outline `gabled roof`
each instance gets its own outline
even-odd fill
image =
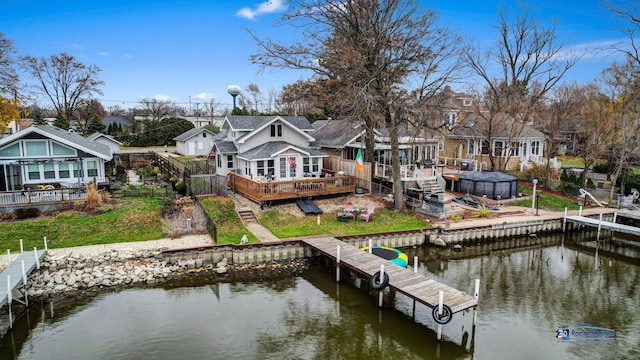
[[[231,153],[237,153],[238,151],[237,147],[236,146],[233,142],[229,141],[226,141],[220,140],[219,141],[215,141],[213,145],[215,147],[219,150],[219,152],[226,154]]]
[[[28,128],[6,137],[0,140],[0,146],[16,141],[31,133],[36,133],[56,141],[63,143],[90,154],[108,161],[112,159],[111,149],[107,145],[92,141],[87,138],[75,134],[51,125],[33,125]]]
[[[216,135],[216,134],[205,128],[193,128],[173,138],[173,140],[178,141],[185,141],[192,137],[193,137],[203,132],[209,133],[212,138]]]
[[[285,151],[290,150],[295,150],[308,156],[313,157],[326,157],[327,155],[319,151],[311,149],[299,147],[283,141],[275,141],[263,144],[250,150],[238,155],[238,158],[250,161],[252,160],[269,159],[273,158]]]
[[[365,127],[360,123],[354,124],[353,122],[344,120],[317,120],[312,125],[315,131],[311,134],[316,140],[315,145],[320,147],[341,149],[365,133]]]
[[[225,123],[232,131],[247,132],[247,134],[235,140],[238,143],[243,143],[263,129],[269,126],[276,121],[280,121],[288,125],[292,129],[302,135],[310,141],[314,141],[314,138],[307,133],[313,131],[313,128],[307,119],[302,116],[246,116],[228,115],[225,119]]]
[[[119,145],[122,145],[122,143],[112,137],[112,136],[100,133],[101,132],[96,132],[87,137],[90,141],[94,141],[97,139],[102,137],[107,139]]]

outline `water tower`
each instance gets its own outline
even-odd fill
[[[229,85],[227,89],[228,93],[233,97],[233,109],[237,108],[236,107],[236,98],[241,92],[241,88],[237,85]]]

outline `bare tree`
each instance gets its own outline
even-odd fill
[[[36,79],[37,83],[35,87],[46,95],[50,100],[58,113],[63,114],[69,121],[80,104],[82,99],[89,98],[94,94],[104,95],[99,87],[104,86],[104,82],[98,78],[101,69],[95,65],[91,65],[87,66],[77,60],[72,56],[65,53],[60,53],[62,54],[39,58],[31,56],[24,56],[22,66],[28,73]]]
[[[476,113],[481,123],[478,127],[484,140],[491,146],[499,130],[506,131],[507,146],[520,137],[528,122],[534,118],[535,111],[543,97],[560,82],[567,72],[579,60],[579,55],[567,53],[565,43],[557,39],[554,23],[549,28],[539,24],[537,20],[530,16],[526,8],[521,8],[519,12],[512,15],[503,9],[499,11],[497,23],[494,27],[499,33],[494,47],[482,51],[477,43],[471,42],[465,47],[464,60],[471,69],[484,83],[482,90],[476,92],[478,104],[483,110]],[[488,153],[492,169],[504,169],[515,149],[510,149],[503,154],[496,154],[491,148]]]
[[[258,53],[251,56],[250,60],[264,68],[282,68],[306,70],[313,74],[314,80],[332,81],[338,83],[340,89],[338,106],[343,107],[346,118],[364,123],[367,133],[365,159],[371,162],[374,158],[373,128],[380,124],[387,128],[391,142],[395,209],[402,210],[402,195],[398,132],[401,126],[408,122],[409,114],[404,110],[418,98],[424,100],[446,82],[456,64],[455,53],[456,38],[454,33],[436,25],[436,17],[433,11],[421,8],[419,2],[410,0],[373,1],[369,0],[295,0],[291,4],[281,20],[281,24],[288,24],[300,30],[304,39],[291,45],[283,45],[273,41],[260,39],[255,32],[250,32],[258,45]]]
[[[19,78],[16,67],[17,67],[16,50],[12,40],[5,38],[3,33],[0,31],[0,95],[7,97],[16,97],[18,90]]]
[[[263,97],[258,85],[254,83],[250,83],[245,89],[246,93],[248,93],[248,97],[245,97],[245,101],[252,115],[256,115],[261,112],[260,107],[263,102]]]
[[[97,115],[101,118],[104,116],[105,112],[104,108],[100,102],[96,99],[92,99],[88,100],[84,99],[80,101],[80,102],[76,110],[75,115],[76,123],[80,129],[83,135],[87,136],[87,126],[92,118]]]
[[[170,100],[160,100],[152,98],[143,98],[139,103],[140,109],[145,116],[150,117],[151,120],[155,120],[159,121],[164,117],[175,116],[178,112],[178,107],[175,103]]]
[[[546,137],[545,157],[549,159],[558,154],[559,148],[562,143],[569,143],[571,139],[570,135],[575,128],[575,123],[579,120],[581,110],[587,101],[585,88],[574,83],[570,84],[562,84],[549,92],[545,103],[540,113],[539,120],[537,124],[539,129]],[[548,186],[551,173],[551,162],[547,161],[546,165],[545,180],[545,186]]]

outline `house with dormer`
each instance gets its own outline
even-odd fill
[[[229,115],[225,117],[220,131],[213,144],[212,155],[215,154],[216,162],[216,174],[225,176],[231,172],[251,179],[262,180],[291,180],[297,178],[320,176],[323,164],[323,159],[329,155],[314,149],[310,145],[316,140],[310,135],[314,129],[306,118],[301,116],[245,116]]]

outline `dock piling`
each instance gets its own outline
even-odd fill
[[[336,254],[336,282],[340,282],[340,245],[337,245]]]
[[[382,307],[383,303],[383,290],[385,289],[380,289],[379,293],[378,294],[378,301],[379,307]],[[384,281],[384,274],[385,276],[384,269],[384,265],[380,265],[380,277],[381,281]]]
[[[479,298],[480,280],[480,279],[476,279],[475,281],[474,300],[475,298],[477,302]],[[473,318],[472,325],[475,327],[477,323],[477,304],[473,309]]]
[[[439,291],[438,306],[438,316],[442,316],[443,310],[444,291]],[[442,325],[438,323],[437,332],[437,340],[441,340],[442,336]],[[451,314],[448,315],[451,316]]]

